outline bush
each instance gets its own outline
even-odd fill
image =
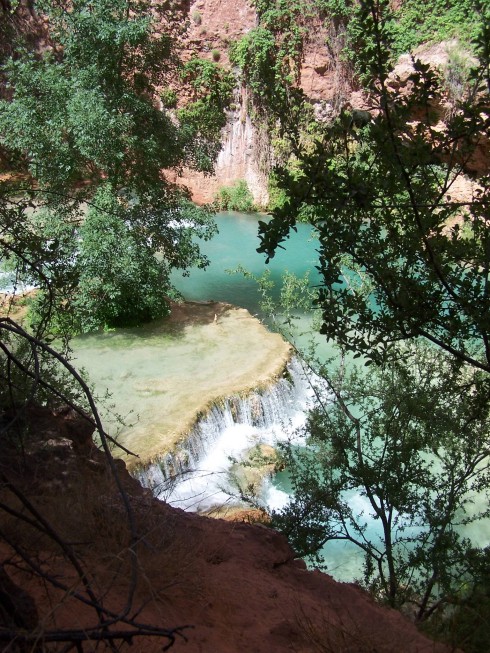
[[[397,24],[396,28],[395,47],[397,53],[409,51],[424,42],[436,42],[456,37],[469,44],[475,35],[478,22],[478,13],[475,9],[475,4],[473,0],[435,0],[431,3],[430,10],[424,0],[406,0],[395,14]]]
[[[213,61],[217,62],[220,60],[221,56],[219,50],[215,49],[212,50],[212,55]]]
[[[462,100],[465,95],[468,91],[470,84],[472,61],[470,55],[462,48],[457,44],[447,49],[448,60],[443,70],[444,80],[444,86],[450,100],[453,104]]]
[[[176,108],[178,99],[177,95],[175,91],[171,89],[165,89],[160,93],[160,97],[163,107],[167,109],[172,109]]]
[[[219,210],[233,210],[243,212],[252,212],[256,210],[254,203],[253,197],[245,180],[239,180],[229,187],[223,187],[219,190],[215,200],[215,204]]]
[[[277,177],[273,171],[269,177],[268,184],[268,189],[269,199],[268,210],[273,211],[274,209],[278,209],[283,208],[285,204],[287,199],[287,195],[285,191],[278,186]]]

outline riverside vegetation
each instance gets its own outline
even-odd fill
[[[0,103],[0,155],[6,174],[0,178],[0,257],[15,279],[38,287],[27,328],[7,316],[0,318],[2,449],[5,454],[0,465],[3,565],[11,561],[40,579],[49,592],[61,592],[60,605],[72,601],[91,610],[93,619],[82,629],[60,627],[50,618],[51,627],[29,626],[18,616],[7,617],[0,638],[12,650],[82,650],[91,645],[116,650],[142,635],[159,638],[170,647],[182,631],[139,621],[135,601],[140,537],[132,504],[110,453],[111,439],[104,431],[91,390],[67,359],[69,339],[74,333],[141,322],[167,314],[173,290],[169,280],[171,270],[207,265],[193,237],[210,238],[215,230],[210,211],[193,205],[186,191],[168,183],[161,170],[185,165],[211,171],[233,83],[230,75],[214,63],[196,60],[181,64],[176,44],[183,20],[178,11],[131,0],[84,0],[72,2],[40,1],[29,9],[45,17],[50,30],[46,47],[28,41],[29,8],[20,3],[1,3],[0,14],[2,99]],[[121,606],[112,611],[106,596],[107,588],[96,583],[85,547],[71,543],[40,508],[31,488],[23,485],[9,454],[17,454],[21,470],[28,469],[41,427],[28,418],[34,404],[56,409],[66,404],[79,414],[85,430],[97,430],[120,515],[121,551],[115,556],[113,573],[129,579]],[[188,88],[193,100],[181,109],[160,111],[153,99],[176,77]],[[58,555],[69,561],[78,591],[63,582],[53,569]],[[53,553],[48,560],[39,561],[39,537]],[[64,339],[64,356],[49,345],[53,338]],[[12,535],[7,529],[10,518],[17,526]],[[2,586],[9,592],[9,578],[2,576]],[[166,27],[157,32],[158,20]]]
[[[22,278],[40,287],[33,324],[43,330],[48,326],[65,334],[145,321],[168,313],[167,295],[173,295],[169,277],[171,270],[206,264],[193,237],[210,238],[215,231],[210,212],[191,203],[184,190],[168,184],[161,170],[186,165],[209,171],[219,147],[219,137],[233,85],[232,77],[215,63],[194,59],[181,66],[175,44],[178,17],[165,13],[167,32],[155,34],[155,21],[146,3],[106,2],[76,4],[72,12],[56,2],[37,3],[37,10],[49,17],[51,47],[42,53],[29,51],[14,41],[14,55],[4,61],[3,70],[8,97],[0,106],[0,138],[5,158],[16,171],[27,173],[20,181],[2,180],[1,210],[5,234],[16,234],[3,240],[3,256]],[[178,122],[168,110],[160,111],[151,98],[172,78],[179,77],[192,93],[192,101],[178,111]],[[14,22],[15,16],[6,15],[6,21]]]
[[[488,639],[488,550],[476,547],[464,534],[465,526],[488,515],[488,507],[470,512],[476,492],[487,501],[490,346],[489,295],[490,250],[488,240],[490,185],[488,162],[477,168],[472,161],[490,129],[490,15],[485,3],[456,0],[424,10],[425,20],[415,23],[420,2],[407,0],[394,13],[386,0],[305,2],[256,0],[259,25],[231,48],[230,57],[250,91],[252,118],[267,131],[277,153],[273,179],[278,200],[271,222],[260,224],[261,251],[269,258],[301,218],[318,230],[322,284],[314,300],[322,315],[321,333],[367,363],[367,369],[350,373],[311,361],[337,399],[326,404],[321,394],[307,424],[308,448],[301,452],[287,446],[281,451],[292,476],[296,497],[284,511],[273,515],[273,522],[288,533],[302,555],[315,555],[329,539],[350,539],[366,553],[364,581],[378,599],[397,607],[415,606],[416,619],[429,623],[434,632],[451,631],[456,644],[476,653]],[[25,46],[17,26],[22,6],[2,4],[2,33],[10,47],[2,47],[2,78],[5,90],[0,106],[0,140],[3,166],[22,174],[0,180],[0,253],[19,279],[40,287],[28,331],[8,318],[1,319],[3,440],[16,447],[28,444],[17,432],[28,405],[66,403],[89,412],[109,457],[107,440],[89,389],[67,360],[51,348],[49,339],[92,329],[144,321],[167,313],[170,270],[206,264],[193,237],[211,238],[214,227],[208,211],[194,206],[184,191],[166,182],[161,170],[188,165],[211,171],[235,80],[215,62],[197,60],[181,65],[175,45],[181,21],[170,9],[160,10],[168,28],[162,35],[147,3],[124,0],[77,0],[69,5],[53,0],[40,0],[35,8],[47,16],[50,27],[50,46],[40,51]],[[360,117],[337,100],[335,120],[320,123],[297,84],[308,15],[314,9],[328,23],[346,75],[368,93],[373,111]],[[409,92],[401,95],[390,87],[389,78],[395,55],[430,35],[456,36],[459,28],[473,35],[474,62],[465,66],[453,55],[453,91],[444,76],[414,59]],[[19,498],[35,526],[62,548],[82,581],[87,578],[73,548],[58,537],[2,470],[3,489]],[[368,538],[363,520],[344,500],[347,489],[360,491],[383,528],[378,542]],[[98,620],[88,634],[115,647],[111,626],[118,623],[88,585],[86,591]],[[450,198],[456,180],[469,171],[476,183],[472,199],[461,202]],[[188,89],[192,101],[180,109],[165,88],[177,76]],[[131,525],[127,553],[135,574],[137,533]],[[79,648],[78,633],[53,633],[53,638]],[[36,574],[30,555],[12,548]],[[162,629],[155,633],[172,643],[176,633]],[[161,112],[152,101],[156,96],[168,99]]]
[[[340,110],[334,122],[316,126],[307,134],[285,121],[283,137],[290,140],[291,158],[273,171],[285,201],[274,210],[272,222],[260,224],[261,251],[270,257],[298,219],[307,219],[318,232],[322,282],[313,300],[322,315],[320,332],[340,347],[339,362],[347,352],[365,362],[365,371],[329,365],[310,356],[312,368],[323,377],[334,400],[320,394],[306,426],[307,448],[282,447],[283,459],[291,474],[294,496],[287,508],[274,514],[272,522],[289,534],[302,554],[316,554],[329,540],[342,539],[355,543],[365,554],[364,583],[379,597],[392,605],[410,607],[419,621],[431,621],[431,628],[448,628],[452,614],[456,627],[455,641],[467,650],[479,651],[488,635],[487,622],[487,582],[480,572],[488,561],[489,549],[478,549],[464,534],[468,524],[488,517],[489,389],[489,276],[488,232],[490,183],[487,160],[475,169],[475,157],[480,146],[488,149],[490,18],[486,5],[473,5],[480,25],[473,44],[476,61],[468,72],[463,94],[452,94],[443,75],[415,59],[405,95],[390,86],[390,73],[398,47],[394,19],[388,2],[368,0],[350,6],[347,33],[353,72],[368,94],[373,111],[360,119],[350,110]],[[380,525],[379,537],[366,532],[366,515],[353,509],[346,500],[350,490],[365,496],[369,512]],[[451,198],[456,181],[467,173],[477,182],[468,201]]]

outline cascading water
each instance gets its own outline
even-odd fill
[[[157,497],[164,499],[172,505],[186,509],[203,511],[233,501],[232,497],[236,490],[229,481],[229,473],[234,460],[242,460],[247,452],[257,445],[274,446],[276,442],[294,437],[295,433],[304,422],[308,403],[311,396],[310,385],[298,360],[293,359],[288,366],[287,376],[262,392],[256,391],[244,397],[234,396],[223,401],[222,405],[215,405],[195,426],[178,451],[167,455],[139,473],[140,482],[146,487],[150,488]],[[275,491],[269,487],[268,493]]]

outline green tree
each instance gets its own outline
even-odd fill
[[[219,130],[232,86],[229,76],[216,72],[224,80],[219,93],[208,95],[199,119],[209,123],[199,131],[195,118],[182,111],[178,123],[169,111],[158,109],[157,90],[179,74],[180,66],[171,33],[176,21],[166,14],[169,30],[157,32],[153,9],[148,4],[130,0],[81,0],[68,5],[48,0],[37,5],[49,20],[51,47],[40,53],[19,49],[4,65],[3,72],[8,84],[8,98],[0,102],[0,142],[15,170],[26,173],[23,183],[1,182],[2,258],[17,257],[20,273],[27,274],[45,291],[48,284],[50,289],[42,295],[60,307],[76,297],[73,307],[87,310],[90,302],[81,300],[88,277],[94,278],[94,263],[104,259],[95,252],[89,257],[86,244],[95,242],[81,226],[87,202],[93,205],[103,196],[98,213],[107,215],[105,227],[98,230],[97,250],[105,250],[114,258],[99,270],[99,278],[112,267],[126,245],[124,257],[128,263],[137,242],[139,255],[151,272],[144,290],[152,309],[136,311],[140,318],[162,312],[162,286],[170,295],[169,270],[205,263],[191,236],[209,238],[215,230],[209,212],[192,207],[184,191],[167,182],[161,170],[189,165],[209,171],[219,147]],[[128,313],[127,294],[114,277],[112,295],[117,315],[111,322],[119,324]],[[57,235],[61,230],[66,248],[57,259]],[[85,243],[83,255],[78,255],[76,243]],[[78,278],[80,285],[77,293],[72,292]],[[56,280],[49,266],[56,265]],[[118,249],[110,245],[118,239]],[[79,321],[90,324],[83,316]],[[122,286],[127,282],[120,276]]]
[[[283,529],[302,553],[314,552],[331,539],[349,539],[366,553],[365,583],[392,605],[415,602],[419,621],[428,618],[446,599],[459,600],[471,583],[471,545],[463,536],[466,524],[487,514],[487,509],[473,512],[471,501],[478,492],[484,501],[488,492],[488,411],[490,359],[489,241],[488,236],[490,181],[486,164],[478,166],[478,156],[486,147],[490,122],[490,16],[486,4],[476,3],[479,31],[475,49],[478,59],[462,92],[450,95],[442,73],[415,59],[404,94],[390,76],[393,62],[395,25],[387,0],[362,0],[353,7],[348,29],[354,68],[373,109],[369,112],[344,108],[333,122],[316,126],[307,142],[292,130],[295,163],[293,172],[286,166],[275,169],[276,182],[284,197],[269,223],[260,223],[261,250],[270,258],[300,218],[310,220],[319,236],[319,269],[322,279],[315,305],[321,310],[321,333],[351,356],[365,360],[364,372],[333,371],[319,364],[319,370],[335,400],[330,402],[320,395],[307,424],[308,447],[301,449],[286,446],[283,452],[294,486],[290,506],[274,516],[274,523]],[[348,491],[363,494],[380,532],[376,536],[366,531],[366,517],[352,509],[347,500]],[[453,194],[458,181],[466,176],[476,183],[471,197],[460,199]],[[291,129],[289,117],[283,123]]]
[[[253,197],[246,181],[244,180],[238,180],[231,187],[221,187],[215,198],[214,202],[219,210],[231,210],[243,212],[250,212],[255,210]]]
[[[485,649],[488,641],[488,628],[490,609],[489,548],[488,546],[482,551],[470,551],[471,566],[475,571],[475,578],[464,598],[457,607],[453,610],[448,619],[440,620],[432,631],[439,637],[443,636],[452,643],[454,647],[459,647],[467,653],[479,653]]]
[[[185,198],[177,199],[173,210],[161,211],[157,205],[151,215],[140,214],[151,210],[149,206],[127,200],[121,193],[116,195],[110,185],[100,186],[85,212],[82,220],[68,223],[59,218],[55,211],[38,211],[31,221],[31,228],[39,233],[39,240],[46,238],[53,250],[51,260],[46,257],[42,264],[48,277],[37,296],[31,322],[36,326],[44,315],[43,307],[49,303],[54,313],[51,320],[56,333],[69,335],[74,333],[91,331],[102,326],[114,327],[136,325],[168,314],[170,299],[179,299],[172,289],[170,274],[172,269],[183,267],[191,260],[202,268],[208,261],[200,255],[198,246],[193,240],[193,235],[202,220],[202,212]],[[49,290],[61,284],[62,292],[49,302]],[[193,225],[192,230],[181,222],[183,214]],[[37,277],[26,268],[25,272],[35,282]],[[59,268],[62,278],[59,283],[55,276]]]
[[[287,466],[292,484],[292,497],[286,508],[272,513],[272,524],[286,533],[299,554],[322,560],[322,547],[331,540],[344,540],[355,544],[364,555],[364,583],[377,597],[395,607],[411,603],[419,620],[425,620],[450,597],[463,593],[472,575],[467,555],[473,546],[464,535],[464,528],[488,515],[489,461],[488,457],[489,405],[475,397],[467,401],[468,392],[481,384],[484,373],[466,367],[463,373],[449,356],[429,347],[412,346],[405,354],[405,359],[375,368],[340,367],[334,372],[331,367],[317,366],[324,383],[316,385],[317,400],[306,425],[307,446],[280,445],[280,466]],[[364,498],[365,503],[349,502],[353,495]]]
[[[404,606],[421,622],[431,618],[431,627],[446,628],[452,613],[443,609],[448,604],[461,606],[461,616],[454,619],[454,641],[462,642],[459,621],[468,629],[469,609],[486,590],[486,578],[482,571],[485,554],[468,538],[470,524],[474,531],[489,514],[488,501],[490,491],[489,410],[486,372],[462,362],[431,345],[416,340],[399,345],[397,358],[382,365],[356,366],[354,354],[336,349],[327,360],[320,358],[321,338],[314,317],[309,345],[297,348],[315,393],[306,424],[289,443],[278,443],[279,457],[266,461],[287,472],[290,499],[283,508],[271,511],[272,525],[286,534],[298,555],[324,565],[331,541],[351,542],[364,557],[364,576],[360,581],[380,600],[398,608]],[[286,273],[278,302],[273,300],[273,284],[268,273],[258,279],[263,308],[274,321],[275,327],[292,342],[304,342],[302,311],[311,307],[317,294],[308,277],[300,279]],[[263,509],[263,501],[249,488],[237,483],[238,496]],[[485,607],[471,618],[478,628],[478,638],[486,636]]]
[[[344,110],[332,124],[323,126],[308,148],[298,149],[294,175],[286,168],[275,170],[276,180],[288,199],[274,211],[273,221],[259,225],[262,243],[259,249],[270,257],[301,215],[314,224],[319,234],[320,268],[323,280],[318,302],[323,312],[323,333],[346,348],[379,363],[389,358],[397,342],[421,336],[460,360],[490,372],[490,310],[488,276],[490,261],[488,234],[490,179],[486,171],[475,168],[475,156],[487,137],[489,124],[489,53],[488,8],[481,8],[481,28],[478,43],[479,63],[474,69],[466,95],[458,99],[444,121],[438,109],[447,99],[441,75],[415,59],[409,81],[410,91],[402,95],[389,83],[391,27],[386,15],[388,2],[367,0],[360,3],[350,32],[356,34],[355,51],[357,73],[370,97],[373,113]],[[453,187],[467,170],[478,184],[470,200],[453,199]]]
[[[216,133],[197,134],[196,127],[157,109],[156,93],[180,67],[172,50],[171,32],[176,22],[160,33],[155,30],[158,5],[121,0],[38,1],[50,30],[48,45],[41,51],[19,46],[21,30],[4,30],[4,13],[0,8],[0,35],[19,36],[18,42],[0,46],[2,91],[0,105],[0,137],[2,173],[0,181],[0,257],[13,267],[17,278],[39,286],[31,331],[4,314],[0,315],[0,518],[1,555],[0,589],[7,608],[2,613],[1,641],[12,650],[108,648],[114,652],[140,636],[159,637],[168,649],[184,630],[140,622],[142,606],[137,603],[137,586],[140,570],[139,545],[143,536],[141,512],[129,496],[110,452],[109,441],[88,385],[68,361],[47,343],[50,330],[65,333],[153,318],[165,312],[170,270],[205,263],[193,236],[210,237],[215,229],[207,211],[193,206],[185,192],[167,183],[161,169],[198,164],[208,171],[219,145]],[[100,532],[68,543],[63,521],[83,499],[69,500],[71,489],[83,495],[77,479],[66,478],[60,495],[60,508],[50,512],[39,484],[32,482],[32,472],[57,459],[56,432],[70,408],[87,445],[94,429],[105,456],[97,459],[100,516],[111,506],[117,513],[118,536],[107,546],[97,546]],[[37,605],[9,580],[10,567],[38,580],[46,595]],[[83,629],[60,627],[54,597],[88,615]],[[128,580],[117,606],[112,608],[108,596],[115,577]],[[28,602],[29,622],[10,599],[12,588]],[[88,502],[86,523],[92,521],[94,507]],[[19,3],[6,3],[9,19]],[[98,579],[96,568],[109,572]],[[60,569],[72,566],[65,576]]]
[[[395,43],[398,52],[408,52],[422,43],[433,42],[439,42],[453,38],[465,40],[474,35],[478,25],[478,14],[475,10],[475,0],[435,0],[431,5],[429,10],[424,11],[422,2],[418,0],[405,0],[395,13],[398,25]]]

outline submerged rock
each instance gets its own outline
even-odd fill
[[[127,418],[128,426],[118,427],[109,411],[104,415],[113,435],[119,429],[119,441],[140,458],[126,458],[129,465],[143,465],[175,449],[176,445],[191,429],[199,413],[203,413],[218,400],[235,394],[246,393],[260,386],[266,386],[282,372],[290,355],[290,346],[277,334],[273,334],[246,310],[215,302],[198,303],[194,302],[175,306],[169,319],[160,320],[137,329],[124,329],[74,340],[73,346],[78,366],[86,369],[90,379],[101,395],[106,387],[112,396],[113,411]]]

